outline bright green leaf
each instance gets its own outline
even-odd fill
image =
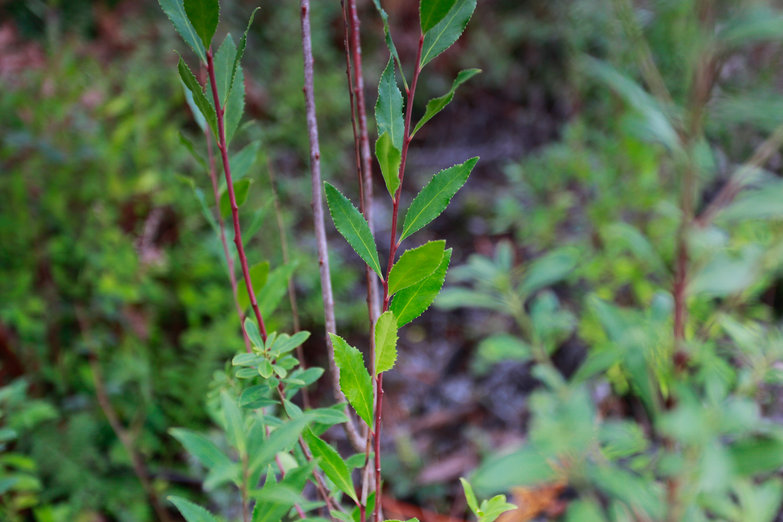
[[[459,72],[448,92],[442,96],[429,100],[426,107],[425,113],[415,126],[411,134],[412,137],[420,128],[448,105],[452,100],[459,86],[474,76],[480,73],[481,69],[467,69]]]
[[[445,16],[425,34],[421,60],[421,67],[423,67],[432,60],[452,45],[462,34],[476,7],[476,0],[457,0]]]
[[[205,509],[183,498],[175,496],[168,496],[168,500],[174,504],[180,512],[187,522],[219,522],[219,519],[217,518]]]
[[[375,114],[378,136],[388,133],[391,138],[392,146],[398,150],[402,149],[404,129],[403,106],[403,98],[396,81],[394,61],[390,58],[382,74],[379,84],[377,101],[375,107]]]
[[[474,157],[461,164],[455,165],[436,174],[414,199],[406,213],[403,224],[403,229],[400,241],[427,225],[442,213],[458,190],[464,185],[473,168],[478,161],[478,157]]]
[[[398,327],[401,327],[418,317],[429,307],[442,288],[452,253],[452,248],[444,251],[440,264],[432,274],[419,282],[398,292],[393,298],[390,304],[390,309],[397,318]]]
[[[399,170],[401,162],[401,151],[393,146],[392,139],[389,133],[385,132],[377,139],[375,147],[375,153],[388,191],[390,196],[394,197],[400,185],[399,176]]]
[[[397,357],[398,328],[396,319],[393,312],[387,310],[378,319],[374,328],[375,350],[375,359],[374,370],[376,375],[389,370],[393,368]]]
[[[222,106],[226,104],[226,99],[230,90],[234,73],[233,66],[236,59],[237,49],[232,37],[229,32],[214,57],[215,74],[218,93],[218,97]]]
[[[257,347],[263,350],[264,346],[264,342],[260,334],[259,328],[253,320],[249,318],[245,318],[244,324],[244,328],[247,335],[251,342]]]
[[[426,34],[429,30],[442,20],[454,5],[457,0],[420,0],[419,10],[421,30],[422,34]]]
[[[184,9],[190,22],[203,43],[204,47],[208,49],[218,24],[220,10],[218,0],[184,0]]]
[[[196,54],[201,62],[206,62],[206,57],[205,48],[196,31],[188,19],[182,0],[158,0],[160,6],[184,40]]]
[[[388,281],[388,292],[391,296],[400,290],[411,286],[423,280],[437,269],[442,260],[445,248],[445,240],[439,240],[426,243],[416,248],[405,251],[390,271]]]
[[[466,500],[469,507],[471,511],[476,515],[478,511],[478,503],[474,492],[471,486],[467,480],[461,477],[460,481],[463,487]]]
[[[351,472],[338,452],[328,444],[308,430],[303,435],[315,458],[321,458],[318,464],[328,478],[343,492],[358,504],[358,498],[351,477]]]
[[[335,362],[340,371],[339,382],[341,390],[351,405],[357,413],[368,425],[372,425],[373,411],[373,394],[371,377],[365,366],[362,353],[357,349],[349,345],[346,341],[336,334],[330,334],[334,350]]]
[[[351,202],[333,186],[329,183],[325,183],[326,200],[333,220],[338,231],[347,241],[356,252],[378,275],[382,279],[380,264],[376,245],[367,221]]]

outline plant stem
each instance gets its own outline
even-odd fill
[[[388,283],[390,273],[394,264],[397,249],[399,245],[397,238],[397,223],[402,190],[402,186],[409,147],[411,140],[410,129],[413,104],[417,83],[421,70],[421,61],[424,39],[423,33],[419,38],[415,68],[410,87],[407,93],[405,122],[404,127],[404,136],[401,154],[401,161],[398,176],[400,184],[394,197],[393,204],[392,223],[390,233],[389,259],[387,266],[386,276],[383,282],[383,313],[388,310],[390,298]],[[375,429],[374,435],[375,447],[375,471],[376,493],[375,507],[373,521],[380,522],[380,516],[382,500],[380,447],[381,431],[383,390],[382,384],[383,374],[379,373],[375,380],[376,384]]]
[[[336,333],[336,321],[334,311],[334,300],[332,292],[321,187],[320,151],[314,94],[312,42],[309,15],[310,7],[309,0],[300,0],[302,43],[304,67],[304,91],[308,132],[310,147],[310,166],[311,174],[314,224],[319,260],[319,265],[325,321],[326,342],[331,373],[333,392],[337,401],[345,404],[345,411],[349,421],[343,424],[347,437],[357,452],[362,450],[362,437],[357,428],[352,414],[339,385],[339,373],[334,356],[334,350],[329,333]]]
[[[244,314],[238,300],[238,290],[233,259],[230,253],[226,236],[224,223],[219,204],[220,199],[217,178],[215,160],[213,152],[211,135],[208,126],[205,129],[209,167],[209,174],[215,199],[220,237],[226,262],[235,307],[240,323],[240,327],[246,348],[246,352],[250,353],[252,350],[251,343],[247,334],[244,330]]]
[[[248,294],[258,325],[262,339],[266,342],[267,334],[262,315],[259,309],[251,279],[240,228],[239,213],[232,181],[231,170],[228,154],[228,149],[224,125],[224,108],[221,104],[217,88],[212,50],[208,49],[206,54],[207,62],[207,67],[212,95],[216,112],[218,132],[218,145],[221,155],[231,207],[234,229],[234,241],[238,254]]]

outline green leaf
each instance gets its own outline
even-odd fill
[[[236,73],[239,68],[240,61],[244,54],[247,43],[247,36],[251,25],[257,12],[261,7],[256,7],[251,14],[245,31],[242,36],[235,56],[235,60],[233,65],[231,81],[229,87],[232,88],[235,82]]]
[[[476,0],[457,0],[445,16],[424,35],[424,39],[421,62],[421,67],[423,67],[432,60],[452,45],[460,36],[464,30],[474,11],[476,6]]]
[[[217,134],[217,123],[216,114],[214,108],[205,95],[202,87],[190,69],[180,56],[178,64],[178,71],[183,82],[193,96],[196,105],[214,133]]]
[[[392,146],[398,150],[402,149],[404,129],[403,106],[403,98],[396,80],[394,62],[390,57],[379,81],[378,96],[375,107],[375,114],[378,136],[388,133],[391,138]]]
[[[407,86],[407,83],[404,76],[402,65],[398,52],[391,36],[389,23],[388,19],[388,15],[381,5],[379,0],[372,0],[382,20],[383,24],[385,40],[386,44],[400,71],[403,79],[403,83]]]
[[[249,318],[245,318],[244,324],[244,328],[247,335],[250,340],[254,345],[260,349],[264,349],[264,342],[260,334],[259,328],[253,320]]]
[[[507,361],[525,361],[531,358],[531,349],[530,345],[512,334],[500,333],[491,336],[481,341],[478,346],[477,350],[477,354],[472,366],[474,371],[479,375],[484,375],[488,373],[495,364]]]
[[[251,475],[258,470],[270,463],[278,452],[289,451],[297,442],[302,431],[311,420],[309,415],[305,414],[297,418],[287,421],[273,431],[265,443],[261,445],[258,451],[250,455],[250,461],[249,472]]]
[[[197,34],[193,26],[188,19],[182,0],[157,0],[160,6],[184,40],[196,54],[201,62],[206,62],[206,55],[204,46]]]
[[[783,39],[783,13],[764,5],[757,5],[750,8],[746,8],[728,22],[717,34],[717,40],[728,49],[751,43],[768,40],[778,40]]]
[[[375,153],[389,194],[393,199],[400,185],[399,176],[399,170],[401,162],[401,151],[393,146],[391,137],[389,133],[385,132],[377,139],[375,147]]]
[[[229,93],[227,101],[225,105],[225,124],[226,142],[230,143],[238,127],[244,112],[245,98],[244,76],[242,68],[239,66],[236,72],[234,85]]]
[[[245,177],[257,158],[260,145],[260,141],[256,140],[243,147],[240,151],[232,155],[230,159],[230,165],[232,173],[232,180],[235,182]]]
[[[353,204],[331,184],[325,183],[326,200],[333,220],[338,231],[346,240],[356,252],[378,275],[383,281],[377,250],[372,233],[366,220]]]
[[[401,327],[418,317],[429,308],[435,298],[442,288],[452,253],[452,248],[444,251],[440,264],[431,275],[411,286],[398,292],[393,298],[390,305],[390,309],[397,318],[398,327]]]
[[[466,500],[469,507],[474,514],[478,514],[478,504],[475,495],[471,486],[467,480],[461,477],[460,481],[463,487]]]
[[[420,0],[419,10],[421,30],[422,34],[425,34],[446,16],[449,11],[455,4],[456,0]]]
[[[453,82],[450,90],[442,96],[429,100],[426,107],[425,113],[415,126],[411,134],[413,137],[420,128],[448,105],[452,100],[458,87],[474,76],[482,72],[480,69],[474,69],[460,71]]]
[[[397,356],[398,329],[397,322],[393,312],[387,310],[378,319],[374,328],[375,350],[375,375],[392,369],[395,363]]]
[[[213,442],[203,435],[185,429],[177,428],[169,430],[170,434],[180,442],[190,454],[198,460],[209,472],[226,470],[230,471],[233,470],[234,464]]]
[[[244,429],[244,424],[241,412],[236,401],[225,390],[221,394],[221,406],[225,422],[225,427],[228,441],[238,452],[243,457],[246,453],[246,441]]]
[[[368,426],[372,425],[373,411],[373,395],[371,377],[364,364],[362,353],[357,349],[349,345],[346,341],[336,334],[330,334],[334,350],[335,362],[340,371],[339,382],[341,390],[358,415],[366,422]]]
[[[239,399],[239,403],[242,408],[254,409],[279,404],[279,401],[270,397],[270,388],[265,384],[248,387],[242,392]]]
[[[271,351],[275,358],[279,358],[304,343],[310,336],[310,332],[306,331],[300,331],[291,336],[284,334],[279,335],[271,346],[267,346]]]
[[[518,507],[507,502],[505,495],[496,495],[490,499],[482,501],[479,511],[479,522],[493,522],[502,514],[517,508]]]
[[[201,39],[204,46],[207,50],[210,46],[212,38],[217,28],[220,12],[218,0],[184,0],[184,9],[195,31]]]
[[[252,283],[252,287],[256,296],[258,296],[260,292],[266,284],[268,278],[270,265],[268,261],[264,261],[253,266],[249,269],[250,276]],[[237,299],[241,309],[244,311],[250,306],[250,299],[248,293],[246,284],[239,284],[237,291]],[[258,345],[257,346],[262,347],[262,345]]]
[[[205,509],[183,498],[176,496],[168,496],[168,500],[175,505],[187,522],[219,522],[219,519],[217,518]]]
[[[761,219],[779,220],[783,218],[783,181],[774,180],[761,183],[743,191],[727,206],[718,214],[719,218],[728,222]]]
[[[506,491],[513,486],[525,486],[544,483],[556,479],[556,474],[549,463],[549,456],[540,452],[534,447],[529,444],[509,454],[497,454],[491,457],[481,464],[471,477],[471,483],[480,494],[487,495],[502,491]]]
[[[351,472],[338,452],[327,443],[308,430],[304,432],[304,437],[314,457],[320,458],[318,465],[335,486],[357,503],[359,502],[351,477]]]
[[[248,178],[242,179],[233,183],[234,192],[238,209],[246,201],[252,180]],[[220,201],[220,212],[223,217],[227,217],[232,215],[231,203],[228,191],[226,190],[221,194]]]
[[[214,57],[215,74],[218,94],[221,106],[225,105],[228,94],[230,91],[234,73],[233,67],[236,59],[237,49],[232,37],[229,32]]]
[[[575,269],[578,257],[578,250],[571,248],[565,247],[549,253],[531,263],[519,288],[519,293],[524,296],[528,296],[540,289],[554,284],[562,280],[566,277]]]
[[[405,251],[390,271],[388,281],[388,292],[391,296],[400,290],[411,286],[421,281],[434,272],[442,261],[445,248],[445,240],[439,240],[426,243],[416,248]]]
[[[288,263],[278,267],[270,272],[265,285],[261,289],[257,296],[259,309],[263,317],[267,317],[272,315],[279,305],[287,290],[289,281],[298,265],[297,260],[293,260]]]
[[[427,225],[442,213],[458,190],[464,185],[473,168],[478,161],[478,157],[474,157],[461,164],[455,165],[436,174],[414,199],[406,213],[403,224],[403,229],[400,241]]]

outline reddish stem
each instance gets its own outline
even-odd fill
[[[398,173],[399,185],[394,197],[393,204],[392,222],[390,234],[390,249],[386,275],[383,284],[384,295],[383,300],[383,312],[388,311],[390,297],[388,283],[389,275],[393,267],[397,249],[400,243],[397,239],[397,223],[402,190],[402,186],[409,147],[411,140],[410,129],[413,103],[418,79],[421,71],[421,57],[423,48],[424,36],[420,35],[417,52],[416,63],[410,88],[407,92],[406,111],[400,168]],[[375,420],[375,467],[376,489],[376,500],[373,521],[380,522],[380,513],[382,501],[381,488],[381,475],[380,444],[383,390],[382,386],[383,374],[381,373],[376,376],[376,397]]]
[[[250,275],[241,234],[238,207],[233,186],[224,125],[224,107],[221,105],[216,83],[213,56],[210,48],[206,54],[208,71],[212,95],[216,112],[218,132],[218,147],[220,151],[231,207],[234,230],[234,241],[238,254],[246,287],[262,338],[266,342],[267,334],[263,318],[258,306]]]

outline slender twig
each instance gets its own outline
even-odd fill
[[[268,175],[272,192],[276,219],[281,247],[282,258],[284,264],[289,264],[288,241],[283,220],[283,216],[276,185],[276,178],[272,163],[268,158],[267,163]],[[299,332],[301,328],[297,302],[293,279],[289,279],[288,286],[288,295],[291,308],[294,332]],[[307,369],[305,361],[303,348],[300,344],[296,349],[299,364],[302,369]],[[306,387],[302,389],[302,396],[303,404],[306,409],[310,409],[311,407],[309,392]]]
[[[124,427],[110,399],[104,384],[104,380],[98,356],[94,349],[86,314],[78,307],[76,313],[81,332],[89,351],[88,360],[90,366],[98,404],[106,417],[113,431],[128,454],[134,473],[142,486],[157,517],[162,522],[170,522],[171,518],[161,503],[157,493],[152,484],[144,463],[135,447],[136,438]]]
[[[743,187],[748,179],[755,171],[763,166],[783,145],[783,125],[779,125],[762,143],[758,145],[749,159],[733,173],[718,193],[696,219],[696,225],[703,227],[708,226],[719,211],[730,203]]]
[[[390,299],[388,281],[395,259],[397,249],[401,243],[397,239],[397,225],[406,161],[411,140],[410,129],[413,104],[417,83],[421,70],[421,60],[424,40],[424,36],[420,35],[414,72],[409,90],[407,91],[406,110],[400,168],[398,173],[399,185],[393,201],[392,223],[390,233],[390,249],[386,275],[383,284],[383,312],[388,311]],[[374,438],[376,497],[373,521],[379,522],[382,502],[381,487],[381,469],[380,448],[383,392],[383,373],[378,373],[375,380],[376,397]]]
[[[345,404],[345,410],[348,420],[343,426],[349,440],[358,452],[362,449],[362,437],[355,423],[354,418],[339,385],[339,370],[336,364],[330,334],[336,332],[336,322],[334,310],[334,300],[332,292],[321,187],[320,152],[314,92],[314,71],[309,11],[310,7],[309,0],[300,0],[302,41],[304,65],[304,91],[308,132],[310,147],[310,164],[312,187],[312,203],[317,246],[318,250],[320,275],[324,308],[326,339],[333,391],[337,401]]]
[[[248,354],[252,351],[252,345],[243,326],[245,316],[238,299],[238,289],[233,258],[230,252],[226,236],[224,223],[219,204],[220,200],[215,161],[212,144],[212,139],[208,126],[205,131],[207,147],[209,175],[211,182],[217,211],[217,215],[220,237],[226,262],[235,307],[240,323],[240,327]]]
[[[249,299],[256,318],[262,339],[266,342],[267,336],[265,324],[257,302],[255,292],[253,288],[241,233],[238,207],[233,186],[224,123],[224,115],[225,107],[221,105],[215,77],[215,70],[212,50],[208,49],[206,54],[208,71],[216,115],[218,132],[218,145],[221,155],[230,203],[234,228],[234,241],[238,254]]]

